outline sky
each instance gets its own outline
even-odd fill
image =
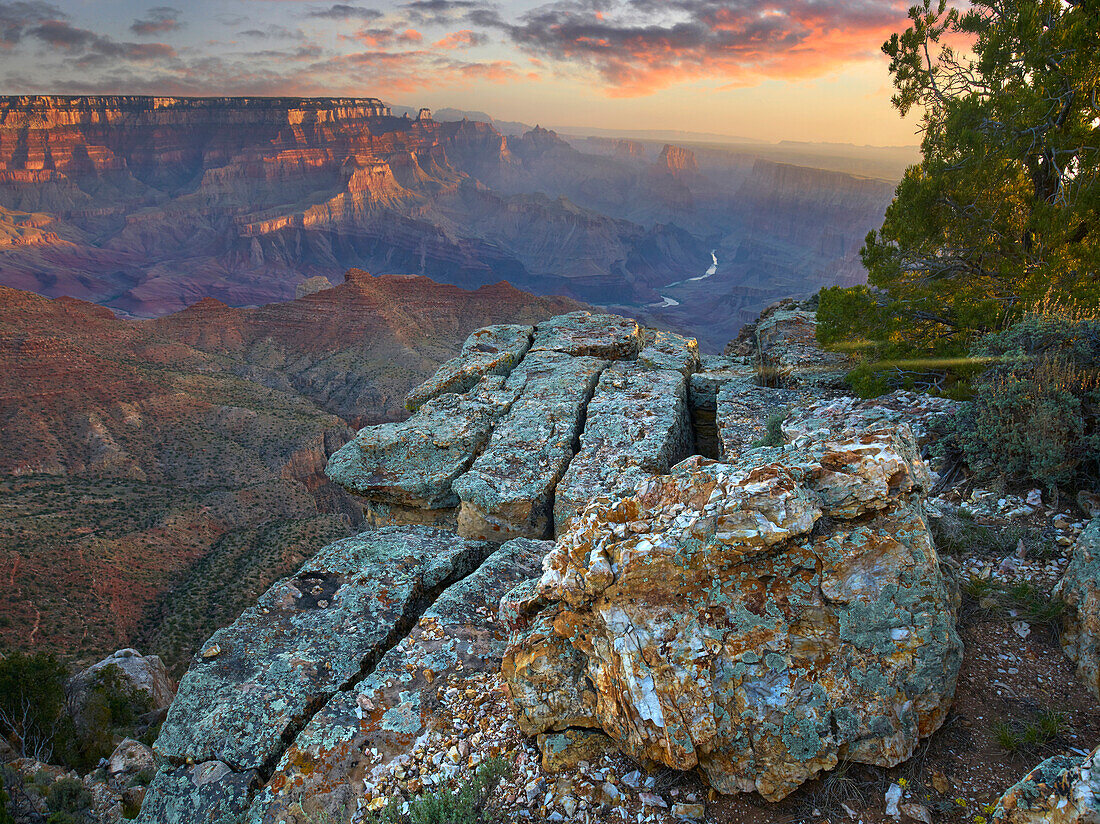
[[[0,0],[0,88],[7,94],[277,95],[378,97],[393,105],[486,111],[494,117],[555,128],[690,131],[769,141],[796,140],[896,146],[918,143],[916,119],[902,119],[892,106],[888,61],[879,48],[892,32],[904,30],[909,0],[427,0],[319,2],[308,0],[171,0],[170,4],[117,0]]]

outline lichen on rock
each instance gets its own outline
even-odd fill
[[[919,502],[929,478],[906,427],[849,432],[787,449],[756,449],[729,466],[692,457],[666,475],[642,482],[632,496],[598,499],[574,520],[546,561],[539,586],[516,611],[516,630],[502,669],[519,719],[528,734],[596,724],[631,757],[680,769],[699,768],[710,785],[723,793],[755,790],[777,800],[842,758],[887,766],[897,764],[942,723],[954,691],[961,652],[949,595]],[[578,686],[578,661],[584,666],[587,686]],[[579,695],[595,693],[594,711]]]
[[[1006,791],[998,801],[991,819],[994,824],[1094,824],[1100,820],[1100,747],[1085,757],[1060,755],[1048,758]]]
[[[1068,657],[1076,663],[1078,676],[1093,694],[1100,697],[1100,518],[1093,518],[1075,543],[1065,574],[1055,587],[1054,596],[1062,599],[1067,607],[1063,615],[1062,647]]]

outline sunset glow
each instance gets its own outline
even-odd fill
[[[835,141],[877,145],[915,143],[915,120],[903,121],[891,107],[887,62],[878,47],[892,32],[904,29],[907,0],[778,0],[769,4],[745,0],[503,0],[409,0],[405,2],[318,3],[299,0],[203,0],[170,6],[125,0],[117,1],[0,2],[0,75],[9,94],[89,94],[378,96],[395,105],[484,111],[499,119],[564,128],[584,127],[625,130],[670,129],[770,140]]]

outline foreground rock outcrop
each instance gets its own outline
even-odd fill
[[[779,799],[842,759],[891,767],[911,755],[919,739],[938,729],[950,705],[962,653],[949,591],[919,505],[930,479],[907,427],[843,431],[826,439],[803,438],[788,448],[750,451],[741,461],[723,465],[694,457],[621,499],[599,498],[574,520],[546,561],[540,584],[515,595],[523,604],[512,621],[516,632],[502,665],[520,725],[528,735],[574,727],[600,727],[631,757],[680,769],[699,767],[712,787],[726,793],[756,790],[768,799]]]
[[[1100,748],[1085,756],[1055,756],[1047,759],[1005,792],[998,802],[991,820],[997,824],[1091,824],[1100,820]]]
[[[1075,543],[1069,565],[1053,593],[1061,598],[1067,606],[1063,616],[1062,646],[1068,657],[1076,663],[1078,676],[1093,694],[1100,697],[1100,517],[1093,519]]]
[[[216,632],[202,648],[184,679],[153,749],[161,766],[142,806],[141,821],[218,821],[221,812],[239,814],[247,807],[256,785],[270,772],[303,725],[336,693],[350,689],[397,643],[444,588],[474,570],[494,547],[424,527],[386,528],[339,541],[323,549],[294,576],[277,583],[232,625]]]
[[[468,338],[460,355],[444,364],[433,377],[409,393],[406,406],[415,413],[405,422],[365,428],[331,458],[327,472],[332,480],[366,499],[371,519],[376,524],[414,523],[447,526],[468,537],[502,541],[514,537],[547,538],[560,533],[588,502],[601,495],[628,493],[645,478],[664,473],[691,453],[732,460],[764,438],[769,417],[827,394],[793,365],[778,386],[768,386],[761,356],[699,357],[697,341],[670,333],[640,328],[635,321],[618,316],[573,312],[530,326],[494,326],[478,330]],[[777,344],[786,352],[790,337],[798,337],[800,348],[810,350],[814,315],[801,310],[771,319]],[[822,353],[806,374],[814,376]]]

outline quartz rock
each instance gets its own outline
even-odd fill
[[[1092,824],[1100,820],[1100,748],[1085,756],[1055,756],[1045,760],[1001,796],[991,818],[992,824]]]
[[[577,517],[546,559],[538,589],[515,601],[515,632],[501,666],[521,729],[527,734],[596,724],[626,753],[640,762],[659,762],[675,769],[698,768],[710,786],[723,793],[753,790],[777,800],[842,758],[889,767],[911,756],[919,739],[938,729],[950,706],[962,653],[950,597],[919,502],[930,477],[905,426],[866,430],[784,449],[757,449],[730,466],[695,457],[640,485],[632,497],[598,500]]]

